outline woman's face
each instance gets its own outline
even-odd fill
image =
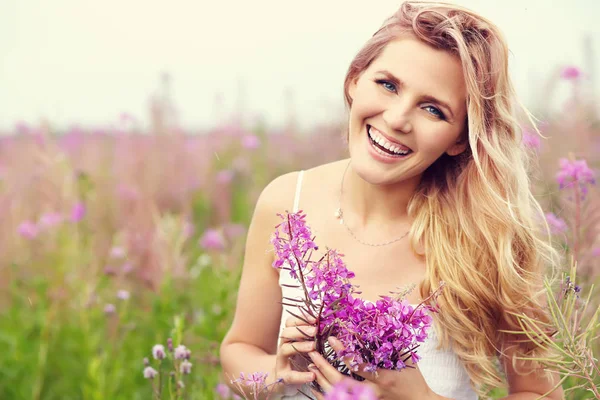
[[[353,101],[350,111],[349,132],[349,148],[353,169],[364,179],[373,184],[389,184],[409,180],[420,180],[422,173],[444,153],[454,156],[464,151],[467,145],[462,134],[466,128],[466,89],[460,60],[447,52],[435,49],[410,36],[405,36],[389,43],[378,58],[349,86],[349,94]],[[368,131],[367,126],[375,128],[378,132]],[[373,143],[372,136],[380,145]],[[388,155],[389,151],[399,155]],[[381,145],[389,150],[381,150]]]

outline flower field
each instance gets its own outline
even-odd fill
[[[154,121],[147,131],[74,127],[66,132],[56,132],[49,126],[20,123],[0,139],[0,399],[21,400],[130,399],[208,399],[232,397],[221,385],[218,348],[232,318],[242,262],[246,232],[256,199],[267,183],[278,175],[346,157],[343,118],[337,122],[302,133],[290,129],[274,131],[257,123],[251,126],[229,121],[210,131],[195,134]],[[572,321],[557,315],[558,333],[572,372],[564,383],[565,389],[574,388],[567,398],[584,399],[600,395],[588,389],[600,384],[598,361],[600,354],[598,320],[592,321],[600,303],[600,291],[592,289],[600,274],[600,194],[596,185],[600,163],[600,115],[592,101],[574,97],[560,111],[532,110],[543,122],[539,125],[545,140],[524,124],[524,143],[532,156],[531,182],[544,209],[556,244],[564,253],[564,271],[570,279],[548,289],[559,298],[572,288],[576,318]],[[576,278],[569,268],[572,257],[577,261]],[[556,304],[569,317],[566,303]],[[574,82],[578,77],[564,76]]]

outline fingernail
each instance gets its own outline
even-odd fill
[[[316,365],[311,363],[311,364],[308,365],[308,368],[311,369],[315,369],[317,368]]]

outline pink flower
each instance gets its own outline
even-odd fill
[[[242,145],[245,149],[252,150],[256,149],[260,146],[260,142],[257,136],[250,134],[248,134],[242,137]]]
[[[130,295],[130,293],[126,290],[119,290],[116,295],[118,299],[122,300],[126,300],[129,299]]]
[[[220,251],[225,249],[225,241],[222,234],[218,231],[214,229],[207,229],[204,233],[199,242],[202,247],[207,250],[216,250]]]
[[[52,227],[59,225],[63,220],[63,216],[59,213],[53,212],[49,212],[51,213],[46,213],[41,216],[39,221],[39,225],[49,228]]]
[[[325,400],[376,400],[377,397],[371,387],[349,378],[344,378],[333,386],[329,392],[325,395]]]
[[[216,179],[217,183],[223,184],[227,184],[231,182],[233,178],[234,174],[233,171],[229,170],[221,170],[223,171],[219,171],[216,175]]]
[[[541,142],[540,138],[535,131],[528,129],[527,129],[523,131],[523,144],[528,148],[535,150],[539,150],[541,147]]]
[[[558,217],[553,213],[546,213],[545,215],[552,234],[560,234],[566,232],[568,229],[568,227],[564,220]]]
[[[116,311],[116,307],[113,305],[115,304],[106,304],[104,308],[104,313],[109,314],[114,314]]]
[[[185,221],[183,229],[183,234],[186,239],[190,238],[190,237],[194,234],[195,230],[194,224],[189,221]]]
[[[183,345],[178,345],[174,350],[174,355],[175,359],[188,359],[191,355],[191,351],[188,349]]]
[[[164,359],[166,355],[164,346],[160,344],[157,344],[153,346],[152,353],[154,358],[158,360],[160,360]]]
[[[232,240],[244,234],[246,230],[246,229],[243,225],[239,224],[230,223],[230,224],[225,225],[224,230],[225,236],[230,240]]]
[[[149,366],[148,366],[144,369],[143,374],[144,378],[148,379],[152,379],[155,378],[158,374],[158,372],[153,368]]]
[[[17,133],[18,134],[25,134],[29,133],[30,129],[29,125],[24,121],[18,121],[15,125],[15,130]]]
[[[193,364],[187,360],[184,360],[180,365],[180,372],[183,374],[189,374],[191,373],[191,369]]]
[[[17,230],[19,234],[28,239],[31,239],[36,238],[39,232],[39,228],[38,227],[34,222],[28,220],[23,222],[18,226]]]
[[[583,196],[587,193],[587,185],[591,184],[595,184],[595,174],[588,166],[586,160],[576,160],[572,161],[563,157],[559,161],[560,168],[556,176],[560,189],[563,189],[578,184]]]
[[[72,222],[79,222],[85,216],[86,212],[86,208],[84,203],[80,202],[77,202],[73,207],[71,211],[71,216],[70,218]]]
[[[575,80],[581,77],[582,73],[581,73],[580,69],[574,66],[566,66],[568,67],[563,68],[561,72],[561,78],[569,80]]]
[[[111,248],[110,252],[110,256],[113,258],[121,258],[125,257],[126,253],[125,249],[123,247],[117,246],[115,246]]]
[[[215,392],[219,395],[220,399],[225,400],[229,400],[231,396],[231,389],[226,385],[222,383],[219,383],[215,388]]]

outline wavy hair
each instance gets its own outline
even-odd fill
[[[389,42],[408,34],[435,48],[447,51],[460,59],[467,88],[467,150],[455,158],[444,154],[425,171],[420,184],[409,203],[408,212],[413,222],[410,233],[412,250],[424,248],[428,275],[419,288],[423,297],[444,282],[446,286],[438,300],[442,310],[436,317],[441,346],[452,348],[463,362],[473,385],[480,395],[485,395],[485,386],[505,386],[501,367],[495,361],[498,354],[512,348],[512,365],[521,373],[516,356],[544,355],[544,350],[522,336],[500,331],[509,330],[523,333],[516,317],[509,314],[524,312],[542,322],[550,321],[542,301],[544,273],[555,272],[560,257],[551,244],[550,233],[541,208],[531,192],[528,172],[530,161],[522,140],[522,132],[513,109],[515,105],[520,106],[531,124],[537,128],[531,114],[518,100],[508,72],[508,49],[503,34],[491,21],[464,7],[441,2],[407,1],[392,15],[355,56],[347,72],[344,83],[344,92],[347,108],[353,104],[347,88],[378,57]],[[540,228],[540,220],[545,228],[544,233]]]

